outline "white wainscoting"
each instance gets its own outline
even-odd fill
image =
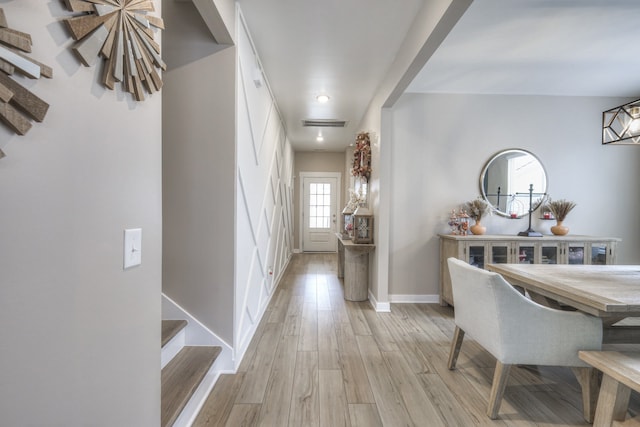
[[[241,360],[279,280],[291,257],[293,233],[291,197],[292,185],[293,151],[287,139],[286,132],[265,75],[259,85],[253,80],[261,71],[260,62],[241,12],[238,6],[237,45],[238,52],[237,146],[236,254],[235,338],[236,362]]]

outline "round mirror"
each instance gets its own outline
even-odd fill
[[[548,184],[546,172],[542,164],[536,156],[527,151],[519,149],[510,149],[499,152],[489,160],[482,171],[480,178],[480,188],[482,196],[499,215],[519,218],[529,213],[530,203],[532,211],[538,208],[543,201],[548,189]]]

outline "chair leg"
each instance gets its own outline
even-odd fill
[[[448,369],[452,370],[456,368],[455,367],[457,360],[461,347],[465,332],[460,327],[456,326],[451,346],[449,358],[448,363]]]
[[[488,407],[487,414],[491,419],[497,419],[498,414],[502,399],[512,364],[504,364],[497,360],[495,369]]]

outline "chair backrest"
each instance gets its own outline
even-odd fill
[[[600,350],[602,341],[602,324],[599,318],[582,313],[557,310],[538,304],[526,297],[508,283],[501,275],[474,267],[458,259],[448,258],[455,308],[455,323],[495,357],[503,363],[511,363],[568,366],[584,366],[578,357],[578,350]]]
[[[499,274],[480,269],[455,258],[448,258],[448,265],[452,284],[453,298],[455,305],[455,324],[481,344],[485,349],[497,357],[502,353],[501,348],[502,334],[500,333],[501,325],[499,313],[501,309],[498,294],[514,292],[519,295],[517,291],[508,284]]]

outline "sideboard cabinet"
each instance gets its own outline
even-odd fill
[[[440,272],[439,276],[440,286],[440,305],[454,305],[450,278],[447,262],[448,257],[455,257],[480,268],[485,268],[485,264],[508,263],[553,264],[615,264],[616,245],[621,239],[614,238],[583,236],[550,236],[534,237],[499,235],[469,235],[465,236],[440,234]]]

